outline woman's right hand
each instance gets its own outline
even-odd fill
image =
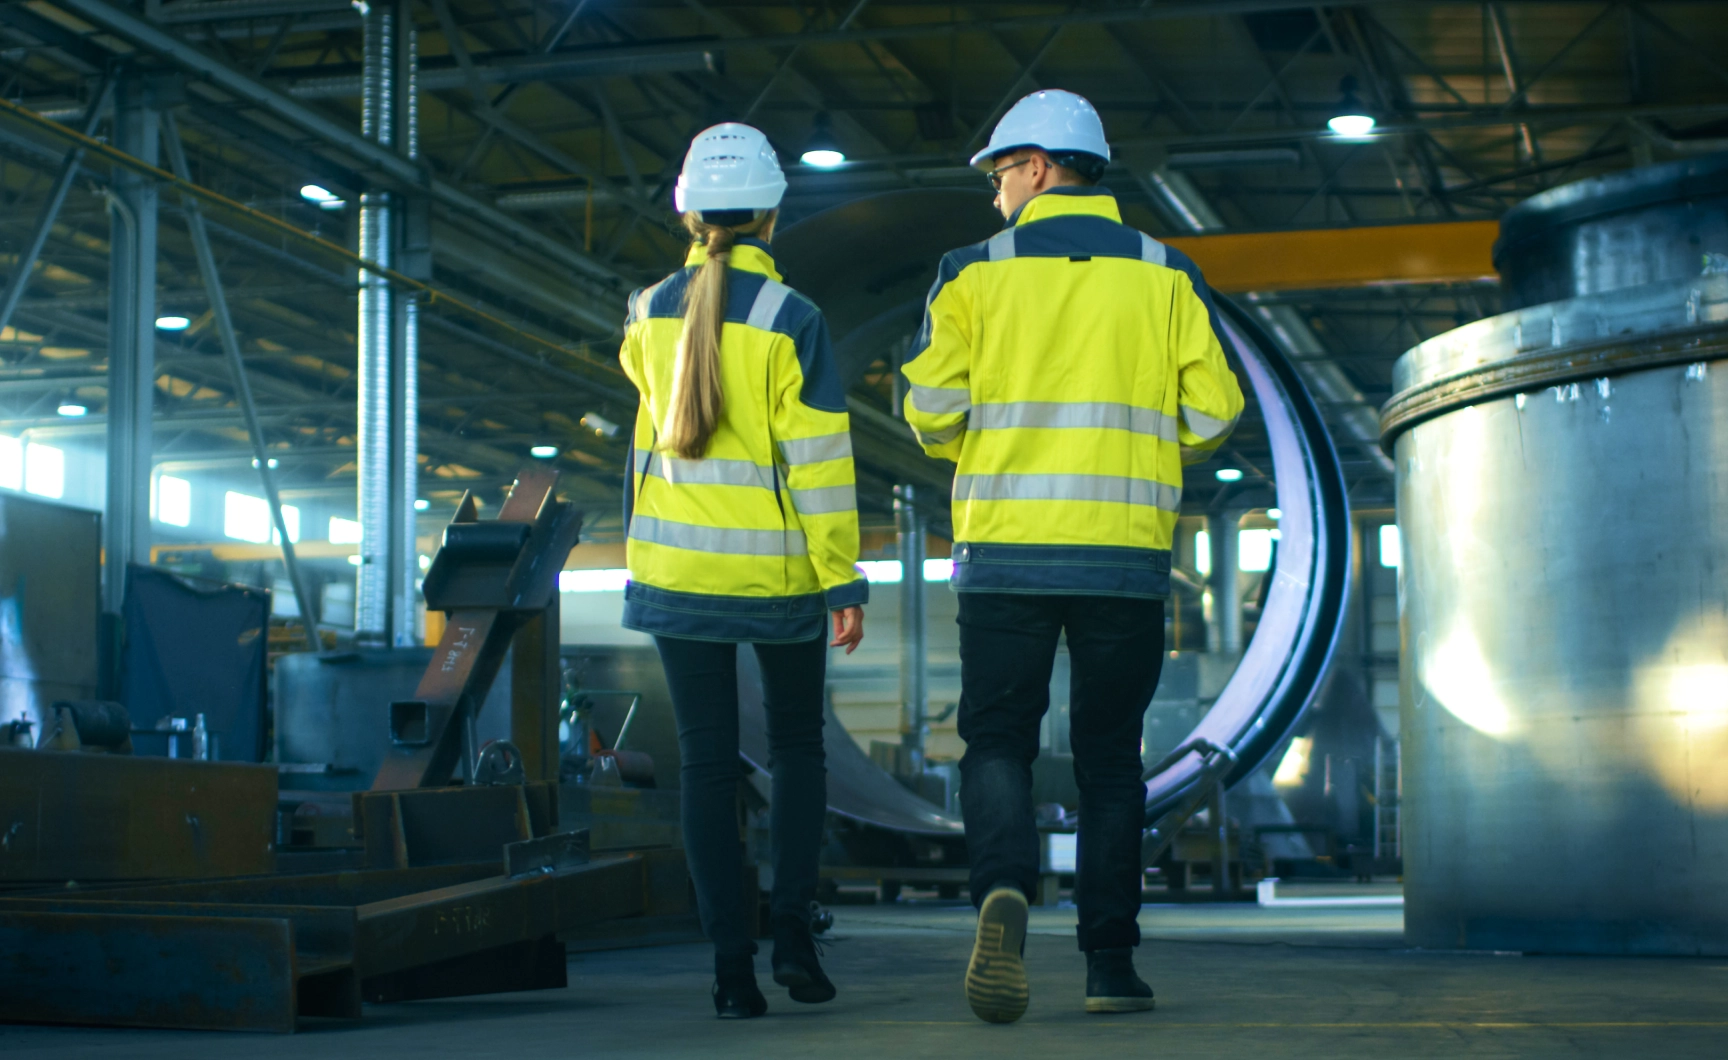
[[[864,613],[861,606],[854,605],[831,612],[833,621],[834,638],[830,643],[830,647],[844,647],[848,655],[854,651],[863,638]]]

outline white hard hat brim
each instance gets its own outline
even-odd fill
[[[1061,90],[1041,90],[1024,97],[1008,110],[994,128],[987,146],[972,157],[971,166],[986,171],[994,167],[994,160],[1005,152],[1026,148],[1037,148],[1051,153],[1071,152],[1089,154],[1109,161],[1112,157],[1097,110],[1081,96]]]

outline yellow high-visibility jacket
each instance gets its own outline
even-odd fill
[[[620,364],[640,392],[627,494],[627,562],[630,573],[623,620],[625,627],[655,634],[706,640],[785,642],[810,640],[822,634],[827,610],[866,603],[869,588],[856,567],[859,545],[854,472],[844,387],[834,364],[826,324],[815,304],[782,283],[766,243],[740,239],[730,257],[727,312],[721,340],[722,417],[703,460],[675,458],[656,443],[665,433],[687,286],[706,259],[705,247],[692,246],[684,269],[631,296]]]
[[[1162,598],[1169,594],[1170,549],[1182,490],[1182,446],[1202,453],[1220,445],[1244,408],[1240,388],[1221,350],[1206,284],[1186,256],[1123,224],[1115,198],[1101,188],[1059,187],[1030,199],[1001,234],[945,255],[927,304],[926,319],[907,356],[905,415],[927,453],[957,461],[952,503],[955,589]]]

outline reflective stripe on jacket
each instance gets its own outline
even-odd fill
[[[1223,443],[1244,407],[1240,388],[1224,357],[1205,281],[1186,256],[1123,224],[1115,199],[1101,188],[1060,187],[1031,199],[1001,234],[945,256],[903,371],[909,384],[904,414],[927,453],[957,461],[953,507],[955,589],[1161,597],[1169,595],[1169,552],[1181,499],[1183,449],[1206,452]]]
[[[701,639],[776,642],[809,640],[821,635],[826,610],[864,603],[869,589],[855,566],[859,544],[849,419],[823,316],[811,302],[782,283],[766,244],[741,239],[732,252],[721,355],[722,419],[702,460],[679,459],[656,445],[666,432],[686,289],[707,256],[701,246],[692,247],[684,269],[631,297],[620,364],[641,395],[634,433],[629,491],[625,627],[655,634]]]

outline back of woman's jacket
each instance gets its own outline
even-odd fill
[[[825,321],[811,302],[782,283],[766,243],[741,238],[731,251],[726,314],[720,349],[722,416],[703,460],[674,458],[659,446],[669,416],[686,289],[707,257],[702,245],[692,247],[684,269],[631,296],[621,364],[642,395],[634,433],[628,519],[625,627],[650,633],[699,639],[774,642],[805,641],[821,635],[827,610],[865,603],[868,588],[855,566],[859,546],[853,462],[844,387],[834,365]]]

